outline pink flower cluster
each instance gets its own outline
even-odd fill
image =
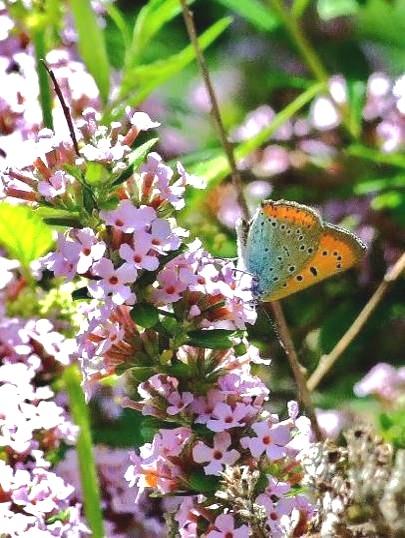
[[[252,363],[262,363],[256,348],[248,344],[245,337],[246,326],[256,320],[250,276],[236,270],[233,262],[216,259],[202,249],[199,240],[187,241],[187,232],[176,225],[173,213],[184,206],[184,193],[188,185],[201,186],[201,181],[190,176],[178,162],[175,173],[156,152],[146,155],[144,164],[131,170],[131,148],[140,132],[157,126],[145,113],[134,113],[126,124],[98,125],[96,111],[86,110],[80,123],[79,156],[74,156],[70,144],[56,144],[27,171],[9,171],[9,177],[30,186],[31,201],[61,209],[72,209],[73,221],[79,223],[58,236],[56,251],[46,256],[41,264],[57,276],[77,282],[79,297],[91,300],[80,303],[82,322],[77,342],[87,396],[91,395],[96,382],[103,377],[126,373],[128,396],[122,398],[122,404],[152,418],[155,422],[153,439],[140,448],[139,454],[132,454],[126,477],[139,503],[146,490],[176,498],[171,507],[181,536],[227,536],[228,531],[246,537],[255,531],[250,522],[230,504],[218,502],[217,493],[227,491],[220,481],[223,473],[232,468],[250,469],[261,476],[260,484],[250,501],[259,507],[263,532],[282,537],[286,527],[298,528],[297,520],[306,522],[313,511],[307,499],[294,490],[300,479],[298,455],[310,442],[310,427],[305,417],[298,417],[296,406],[290,405],[290,418],[283,420],[263,409],[270,393],[262,381],[252,373]],[[96,169],[97,181],[86,182]],[[85,205],[78,214],[75,209],[83,200]],[[210,487],[199,489],[206,479]],[[272,491],[280,483],[278,495]]]
[[[371,395],[376,396],[386,403],[393,403],[402,396],[403,396],[405,388],[405,367],[396,368],[388,363],[377,363],[365,376],[365,377],[355,384],[354,389],[355,396],[363,397]]]
[[[71,444],[75,442],[77,429],[70,421],[64,408],[57,404],[50,383],[62,367],[70,362],[70,357],[74,347],[74,341],[64,338],[47,319],[24,320],[20,318],[10,317],[2,310],[0,318],[0,527],[2,535],[15,537],[24,536],[81,536],[88,532],[81,519],[81,505],[73,500],[74,488],[50,469],[49,454],[55,453],[62,444]],[[3,309],[6,304],[6,292],[12,289],[14,284],[9,273],[1,276],[2,283],[7,282],[8,286],[2,293]],[[7,271],[16,266],[11,263],[3,265]]]

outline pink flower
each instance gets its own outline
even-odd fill
[[[222,432],[214,435],[214,445],[212,449],[199,440],[193,448],[193,458],[195,462],[200,463],[209,462],[209,464],[203,467],[206,475],[217,475],[223,471],[225,465],[232,465],[239,459],[240,455],[236,449],[227,450],[232,443],[231,435],[227,432]]]
[[[55,173],[45,180],[40,181],[38,184],[38,192],[42,195],[49,200],[54,198],[65,193],[67,185],[73,180],[72,176],[61,170],[57,170]]]
[[[221,402],[216,404],[211,416],[214,417],[207,421],[207,427],[214,432],[221,432],[228,429],[236,427],[242,427],[246,424],[244,420],[248,414],[250,409],[249,406],[239,403],[233,408],[229,405]]]
[[[71,236],[81,245],[81,249],[78,255],[78,258],[76,270],[78,274],[84,274],[89,270],[93,263],[101,259],[105,252],[106,246],[104,242],[98,241],[93,231],[89,227],[77,230],[72,230]]]
[[[62,234],[58,234],[57,245],[57,250],[44,257],[42,260],[45,267],[54,272],[55,276],[63,276],[69,280],[73,279],[76,274],[77,263],[80,255],[81,246],[78,242],[70,241]]]
[[[216,518],[215,523],[216,530],[212,530],[207,534],[207,538],[249,538],[249,526],[243,525],[236,529],[235,524],[234,517],[230,514],[221,514]]]
[[[160,272],[158,276],[159,288],[155,289],[153,295],[154,301],[158,304],[167,304],[176,302],[181,299],[181,293],[186,290],[188,286],[182,281],[181,281],[177,272],[166,267],[163,271]]]
[[[249,449],[253,457],[259,458],[264,452],[270,460],[276,460],[285,456],[286,452],[285,445],[290,441],[290,431],[288,426],[278,424],[274,425],[270,422],[266,421],[261,421],[252,425],[252,429],[256,433],[257,437],[245,437],[241,439],[241,445],[245,448]]]
[[[210,389],[206,396],[200,396],[194,399],[192,406],[193,410],[198,416],[194,422],[205,424],[210,420],[211,416],[216,404],[219,402],[223,402],[225,397],[222,391]]]
[[[127,199],[120,202],[116,209],[109,211],[101,211],[100,216],[107,224],[119,229],[124,232],[129,233],[147,228],[156,217],[156,212],[152,207],[146,206],[142,206],[138,209],[131,201]]]
[[[132,249],[127,243],[121,244],[119,251],[120,256],[130,264],[134,265],[138,270],[145,269],[151,271],[156,270],[160,264],[157,256],[147,254],[151,251],[152,245],[152,235],[142,230],[134,233],[134,246]]]
[[[168,251],[175,250],[179,247],[181,243],[181,239],[176,235],[172,231],[168,220],[164,219],[156,219],[152,222],[151,229],[151,238],[152,248],[161,254],[163,254]]]
[[[181,412],[193,401],[193,397],[192,393],[188,392],[184,392],[180,394],[181,393],[177,392],[172,392],[168,398],[168,401],[171,405],[167,407],[166,412],[170,415],[175,415]]]
[[[136,268],[126,263],[115,269],[112,261],[106,258],[103,258],[97,262],[93,268],[94,274],[101,277],[101,280],[93,281],[89,282],[88,287],[92,296],[97,299],[102,299],[107,296],[111,295],[112,300],[115,304],[120,305],[125,303],[129,304],[133,304],[136,299],[135,295],[131,291],[130,287],[126,285],[135,281],[137,277],[137,273]]]
[[[398,370],[393,366],[387,363],[378,363],[370,370],[362,380],[355,384],[354,388],[354,392],[358,397],[362,397],[370,395],[376,395],[387,400],[392,400],[396,398],[399,393],[400,385],[405,385],[405,381],[401,377]]]

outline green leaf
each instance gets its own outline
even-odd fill
[[[7,251],[10,257],[17,259],[25,269],[28,269],[30,263],[46,253],[50,248],[53,241],[50,227],[44,223],[40,217],[36,215],[32,209],[27,206],[21,205],[12,205],[5,203],[0,203],[0,243]]]
[[[122,183],[128,179],[132,174],[143,162],[145,158],[149,152],[159,139],[157,138],[153,138],[146,142],[132,151],[128,156],[128,161],[129,165],[127,169],[114,181],[113,186],[118,185]]]
[[[159,314],[157,308],[150,304],[144,303],[141,303],[134,305],[130,312],[131,317],[136,323],[142,327],[147,328],[152,328],[158,323],[159,319]]]
[[[238,335],[237,331],[221,329],[214,329],[210,330],[199,330],[188,332],[188,344],[193,346],[214,349],[227,349],[233,346],[233,338]]]
[[[69,400],[70,411],[74,422],[79,428],[79,432],[76,444],[76,450],[78,457],[85,515],[91,531],[92,538],[101,538],[104,536],[103,521],[101,506],[101,498],[98,478],[93,451],[89,411],[81,385],[82,378],[77,363],[65,368],[63,376]]]
[[[348,119],[350,130],[357,139],[361,133],[362,121],[362,115],[363,111],[366,92],[366,85],[364,81],[358,80],[349,80],[348,83],[349,105],[349,112]]]
[[[130,48],[127,55],[127,67],[131,67],[137,64],[142,53],[149,42],[159,31],[163,26],[181,12],[181,5],[179,0],[150,0],[140,11],[136,20],[133,32],[132,41]],[[187,3],[190,4],[194,1],[192,0]]]
[[[72,299],[74,300],[78,300],[89,299],[92,297],[89,295],[88,288],[86,287],[82,287],[78,289],[77,289],[72,292]]]
[[[102,4],[109,16],[116,26],[120,32],[126,49],[130,48],[131,40],[131,35],[129,27],[122,12],[113,4],[107,2],[107,3]]]
[[[193,61],[195,54],[194,47],[190,44],[180,52],[171,56],[167,59],[159,60],[150,64],[137,66],[127,71],[122,82],[120,99],[124,100],[130,97],[128,104],[135,106],[144,100],[152,91],[177,74]],[[199,38],[199,43],[202,50],[204,50],[220,36],[232,22],[232,18],[226,17],[219,20],[204,32]]]
[[[41,60],[46,58],[45,32],[44,29],[38,29],[33,31],[31,37],[33,42],[36,62],[36,70],[38,75],[39,89],[39,99],[41,107],[44,126],[50,129],[53,129],[53,118],[52,114],[53,98],[51,91],[49,76]]]
[[[214,494],[217,490],[219,486],[218,483],[218,478],[212,476],[208,476],[202,471],[193,471],[188,478],[188,482],[193,489],[200,494]]]
[[[138,366],[140,367],[125,368],[124,372],[125,371],[127,371],[129,375],[130,375],[138,382],[143,382],[145,381],[156,373],[156,368],[154,367],[146,367]]]
[[[386,210],[388,209],[393,210],[405,205],[405,198],[403,194],[397,191],[388,191],[381,194],[374,198],[371,203],[371,207],[375,210],[379,211],[380,210]]]
[[[384,164],[401,168],[405,168],[405,156],[401,153],[384,153],[376,149],[366,146],[359,144],[354,144],[344,149],[347,155],[356,157],[372,161],[378,164]]]
[[[359,195],[363,195],[381,191],[394,188],[403,189],[405,188],[405,175],[399,175],[397,176],[378,179],[369,179],[362,181],[358,182],[353,188],[354,194]]]
[[[99,89],[101,97],[104,103],[107,102],[110,88],[110,70],[104,37],[103,33],[98,23],[96,14],[92,8],[90,0],[70,0],[71,7],[76,29],[78,34],[78,46],[80,54],[89,71],[94,78]]]
[[[257,0],[215,0],[219,3],[232,10],[252,24],[259,30],[272,31],[279,25],[279,20],[275,14],[265,5]]]
[[[328,21],[338,17],[348,16],[355,15],[359,8],[359,3],[355,0],[318,0],[317,7],[318,13],[320,18],[325,21]]]

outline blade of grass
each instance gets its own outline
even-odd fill
[[[219,3],[232,10],[256,27],[258,30],[271,31],[279,26],[279,20],[277,16],[269,10],[258,0],[215,0]]]
[[[140,11],[136,20],[133,32],[132,41],[131,45],[128,51],[126,62],[126,67],[130,68],[136,65],[140,60],[142,53],[147,45],[150,41],[164,25],[178,15],[181,11],[179,5],[178,0],[150,0]],[[195,0],[189,0],[189,5]]]
[[[405,168],[405,156],[401,154],[384,153],[376,149],[365,146],[359,144],[355,144],[346,148],[345,152],[347,155],[361,158],[375,162],[377,164],[382,164],[399,167],[400,168]]]
[[[70,403],[70,410],[74,422],[80,429],[76,446],[78,457],[85,515],[93,538],[104,538],[103,519],[101,505],[101,497],[96,467],[94,458],[90,425],[89,412],[81,385],[81,374],[78,366],[75,364],[66,368],[63,376]]]
[[[126,21],[122,13],[114,4],[106,3],[104,6],[107,13],[116,26],[120,32],[125,46],[125,49],[128,50],[131,44],[131,33]]]
[[[36,68],[38,76],[40,95],[40,102],[44,126],[53,130],[52,104],[52,95],[47,72],[41,62],[46,56],[45,33],[43,29],[33,30],[31,37],[34,45]]]
[[[80,54],[89,71],[94,78],[99,90],[103,102],[106,103],[108,99],[110,86],[110,69],[103,32],[98,23],[96,15],[91,5],[90,0],[70,0],[71,7],[76,29],[78,34],[78,46]]]

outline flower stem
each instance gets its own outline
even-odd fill
[[[46,54],[45,37],[45,33],[43,29],[37,29],[33,31],[32,39],[34,44],[37,75],[38,73],[40,96],[40,103],[42,111],[43,122],[45,126],[50,129],[53,129],[52,107],[52,97],[48,77],[46,72],[42,65],[41,61],[45,59]]]
[[[81,385],[81,373],[76,363],[66,368],[63,376],[70,403],[70,409],[73,420],[80,429],[76,447],[78,457],[81,481],[84,503],[84,509],[87,521],[90,528],[92,538],[103,538],[104,534],[103,523],[103,518],[101,508],[101,497],[96,467],[94,459],[89,414],[83,391]]]
[[[194,22],[193,14],[187,5],[187,0],[180,0],[181,5],[186,28],[189,36],[190,41],[195,51],[196,59],[210,100],[212,115],[216,124],[219,136],[231,170],[232,181],[238,196],[238,200],[245,220],[249,219],[249,213],[246,201],[243,194],[241,175],[237,167],[236,161],[233,148],[227,137],[217,99],[206,62],[199,43]]]
[[[295,44],[302,57],[316,78],[320,82],[327,83],[329,76],[321,61],[304,34],[297,20],[284,5],[282,0],[267,0],[268,4],[276,11]]]

